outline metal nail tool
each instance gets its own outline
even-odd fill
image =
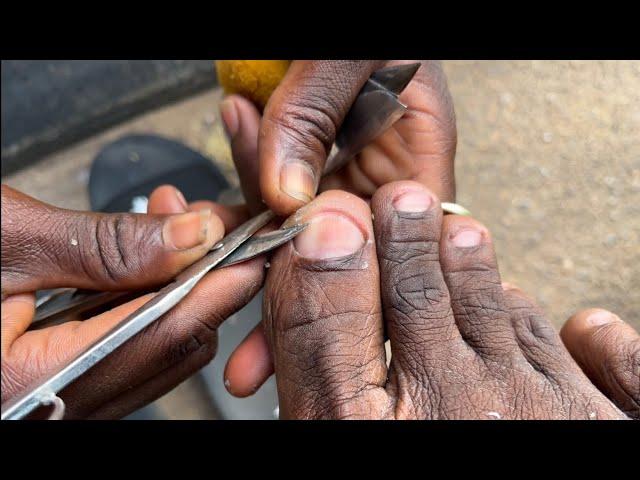
[[[174,281],[164,287],[150,300],[77,355],[73,360],[28,387],[23,394],[2,405],[1,420],[22,419],[41,405],[53,405],[53,412],[49,418],[62,418],[64,414],[64,402],[58,396],[59,392],[131,338],[177,305],[209,271],[245,261],[279,247],[293,238],[305,228],[307,224],[299,224],[265,234],[254,235],[276,217],[272,211],[265,211],[241,225],[217,243],[207,255],[180,273]],[[408,84],[421,64],[406,64],[385,68],[374,72],[363,87],[343,123],[325,167],[324,174],[335,172],[369,143],[385,131],[405,113],[407,107],[398,100],[398,96]],[[72,313],[80,313],[114,300],[123,294],[119,292],[84,292],[71,289],[59,289],[39,302],[34,323],[34,327],[55,317],[62,318]]]

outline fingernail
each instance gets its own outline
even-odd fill
[[[433,205],[434,201],[432,195],[425,191],[416,190],[412,190],[403,193],[394,199],[393,204],[394,208],[398,211],[403,212],[418,213],[427,211]]]
[[[363,247],[365,240],[361,230],[349,219],[341,215],[331,214],[321,214],[311,219],[307,228],[294,239],[294,245],[299,254],[307,258],[320,260],[343,257],[354,253]]]
[[[592,326],[600,326],[611,323],[616,322],[621,322],[621,319],[616,315],[610,312],[601,310],[593,313],[587,318],[587,322]]]
[[[315,196],[316,184],[314,175],[312,171],[306,164],[297,162],[292,162],[284,165],[281,170],[280,179],[280,188],[283,192],[296,199],[304,202],[308,202]]]
[[[184,196],[181,191],[176,188],[175,191],[175,195],[178,201],[185,211],[188,209],[188,205],[186,200]]]
[[[236,135],[238,131],[239,126],[238,113],[233,100],[227,98],[221,102],[220,107],[221,115],[226,134],[229,140],[233,139]]]
[[[455,246],[463,248],[473,247],[477,246],[481,243],[482,235],[478,230],[472,229],[464,229],[459,231],[453,236],[452,241]]]
[[[170,217],[166,222],[163,229],[163,238],[166,245],[177,250],[183,250],[195,247],[205,242],[207,238],[207,234],[211,217],[211,212],[208,208],[198,212],[190,212]]]

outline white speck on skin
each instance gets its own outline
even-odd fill
[[[228,378],[225,378],[224,383],[225,387],[229,388],[228,387],[230,386],[230,382]]]
[[[73,238],[72,238],[70,243],[72,244],[70,245],[77,246],[78,244],[78,243],[77,239]]]
[[[265,270],[266,269],[269,269],[270,267],[270,262],[266,262],[264,265]]]
[[[496,419],[500,420],[502,418],[500,414],[497,412],[496,412],[490,411],[492,412],[487,412],[487,415],[495,418]]]
[[[591,419],[596,418],[596,413],[594,412],[590,412],[589,414],[589,418]]]

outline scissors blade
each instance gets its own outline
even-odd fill
[[[84,291],[73,289],[66,289],[54,298],[49,299],[37,308],[35,318],[30,326],[30,330],[42,328],[61,323],[71,315],[77,315],[102,306],[109,302],[132,295],[135,292],[106,292]],[[286,243],[306,228],[306,224],[300,224],[290,227],[259,235],[253,235],[227,257],[218,264],[217,269],[237,264],[268,252]]]
[[[45,320],[76,314],[81,314],[117,299],[129,292],[105,292],[87,291],[72,289],[67,290],[54,297],[47,299],[37,306],[35,316],[30,326],[30,329],[41,326]]]
[[[253,237],[244,243],[231,254],[222,261],[217,267],[220,268],[240,263],[270,251],[284,244],[295,237],[305,229],[308,224],[298,224],[291,227],[274,231],[269,233]]]
[[[410,64],[406,64],[393,66],[381,69],[373,73],[370,79],[392,93],[397,96],[404,90],[417,72],[420,67],[421,63],[414,63]]]

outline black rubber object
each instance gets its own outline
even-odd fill
[[[92,211],[111,212],[126,212],[131,210],[133,199],[138,196],[148,197],[154,189],[163,184],[170,184],[178,188],[189,202],[197,200],[216,200],[220,193],[229,187],[228,182],[211,160],[181,143],[153,135],[131,135],[109,144],[96,157],[91,168],[89,182],[89,191],[90,203]]]

